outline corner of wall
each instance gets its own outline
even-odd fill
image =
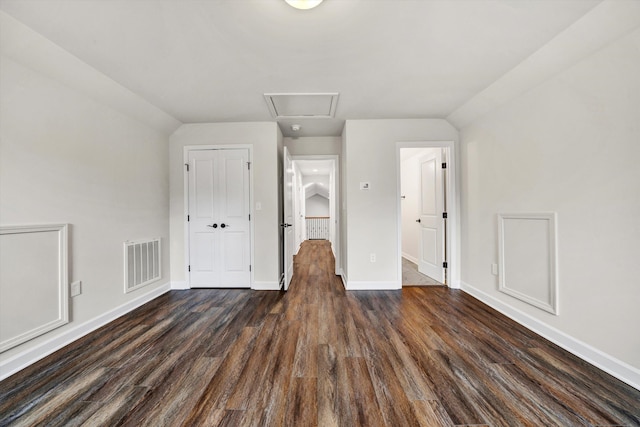
[[[633,387],[640,390],[640,370],[601,351],[531,316],[503,302],[475,287],[462,281],[460,289],[511,319],[557,345]]]

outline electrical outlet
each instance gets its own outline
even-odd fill
[[[71,283],[71,297],[77,296],[81,294],[81,281],[76,281]]]
[[[371,253],[370,256],[370,261],[371,263],[375,263],[376,261],[376,255],[375,253]]]
[[[491,271],[493,275],[497,276],[498,274],[498,264],[493,263],[491,266]]]

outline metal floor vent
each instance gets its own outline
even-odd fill
[[[125,282],[125,294],[158,280],[161,278],[161,241],[159,237],[155,239],[132,241],[128,241],[124,243]]]

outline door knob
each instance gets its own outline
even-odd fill
[[[222,228],[228,227],[229,226],[223,223],[221,223],[220,226]]]
[[[214,229],[218,227],[218,224],[214,223],[215,224],[209,225],[206,226],[210,227],[214,228]]]
[[[416,221],[417,223],[421,223],[421,219],[417,219]]]
[[[280,225],[282,226],[281,227],[285,228],[290,227],[293,225],[291,224],[284,223]]]

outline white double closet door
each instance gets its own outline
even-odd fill
[[[189,150],[188,158],[189,170],[188,174],[189,282],[191,288],[210,287],[250,287],[251,283],[250,251],[251,243],[250,229],[249,154],[247,149]]]

